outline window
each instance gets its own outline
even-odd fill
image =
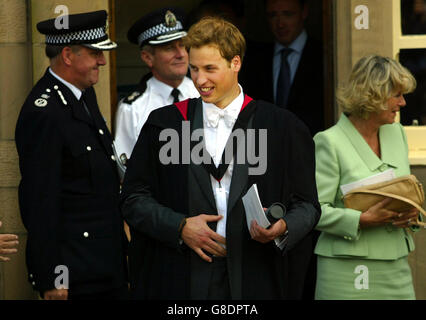
[[[398,57],[400,62],[412,72],[417,81],[417,88],[415,92],[406,96],[407,103],[407,107],[402,110],[400,118],[401,123],[405,126],[405,130],[408,138],[410,163],[413,165],[426,165],[426,59],[426,0],[392,0],[393,10],[393,45],[395,56]]]
[[[426,0],[401,0],[401,26],[403,35],[426,35]]]

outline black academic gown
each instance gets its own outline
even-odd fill
[[[315,182],[314,145],[307,128],[293,114],[262,101],[252,101],[248,104],[257,104],[252,119],[252,129],[268,129],[267,152],[267,171],[262,175],[248,175],[249,164],[235,164],[228,202],[226,237],[227,241],[227,263],[232,299],[270,299],[301,298],[304,278],[313,249],[310,234],[317,222],[320,214]],[[152,112],[142,130],[128,165],[122,192],[122,212],[131,229],[132,238],[129,250],[129,261],[131,285],[135,298],[144,299],[207,299],[210,270],[210,264],[204,261],[192,250],[179,242],[178,228],[183,218],[202,214],[217,214],[209,175],[202,165],[186,164],[162,164],[158,155],[167,141],[159,141],[160,132],[165,129],[174,129],[182,142],[182,133],[189,129],[181,127],[185,120],[191,121],[191,131],[202,126],[202,121],[196,124],[194,120],[196,109],[200,112],[202,106],[198,98],[174,105],[163,107]],[[288,244],[282,252],[273,243],[263,244],[251,239],[241,198],[255,182],[258,187],[262,204],[266,207],[276,202],[282,202],[287,208]]]
[[[126,284],[125,238],[123,230],[123,223],[118,206],[120,186],[112,145],[112,137],[97,105],[94,88],[86,89],[85,98],[91,117],[68,87],[53,76],[47,70],[31,91],[20,112],[15,134],[21,174],[22,178],[19,187],[19,201],[21,216],[28,233],[26,252],[26,261],[28,269],[28,279],[35,289],[41,292],[55,288],[55,284],[63,284],[60,276],[66,276],[63,266],[67,267],[69,278],[69,287],[73,295],[98,293],[113,290]]]

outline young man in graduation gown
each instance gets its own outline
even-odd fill
[[[313,142],[306,126],[291,113],[262,101],[255,101],[243,94],[243,89],[238,83],[238,76],[245,50],[245,40],[237,28],[230,23],[217,18],[206,18],[191,27],[184,41],[188,50],[192,79],[201,96],[158,109],[152,112],[141,132],[129,163],[124,181],[121,206],[124,217],[130,227],[132,236],[129,252],[131,287],[135,298],[147,299],[300,299],[308,263],[313,251],[310,234],[320,215],[315,183]],[[265,208],[279,201],[286,207],[286,215],[266,229],[254,222],[248,227],[242,198],[253,184],[257,185],[261,202]],[[232,134],[244,132],[246,138],[233,144]]]

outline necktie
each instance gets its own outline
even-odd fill
[[[238,143],[235,143],[234,139],[232,134],[231,134],[226,144],[225,149],[222,155],[221,162],[217,168],[211,156],[208,152],[204,146],[203,153],[207,152],[207,157],[211,160],[206,162],[202,162],[203,167],[219,182],[220,182],[227,170],[229,163],[227,160],[227,154],[226,150],[232,150],[234,158],[236,156]],[[239,114],[237,119],[233,119],[232,132],[239,129],[246,131],[249,125],[251,119],[256,109],[256,103],[251,103],[246,106]],[[228,117],[224,116],[225,120]],[[226,110],[219,110],[224,112]],[[192,143],[196,143],[193,140]],[[229,119],[231,117],[228,115]],[[191,149],[194,147],[192,145]]]
[[[92,118],[91,115],[91,114],[88,108],[85,100],[86,94],[85,90],[84,92],[83,90],[81,97],[80,96],[80,101],[81,101],[85,110],[89,116],[91,118]]]
[[[291,83],[290,82],[290,69],[289,64],[287,60],[288,55],[293,51],[291,48],[284,48],[281,52],[281,66],[277,83],[276,104],[281,107],[285,108],[287,104],[288,95],[290,90]]]
[[[209,127],[216,128],[218,125],[220,118],[223,118],[225,123],[228,128],[232,128],[233,127],[236,120],[226,109],[207,109],[206,112],[207,119],[207,124]]]
[[[173,103],[179,102],[179,96],[180,92],[177,88],[173,88],[172,92],[171,90],[171,95],[174,99]]]

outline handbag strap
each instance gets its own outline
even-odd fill
[[[353,193],[373,194],[374,194],[399,200],[407,203],[411,205],[417,209],[426,217],[426,212],[420,205],[413,201],[404,197],[402,197],[398,195],[387,193],[382,191],[372,190],[357,190],[357,191]],[[426,228],[426,223],[420,221],[417,217],[416,225]]]

